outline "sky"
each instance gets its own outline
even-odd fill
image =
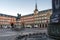
[[[17,16],[17,12],[18,13],[22,15],[26,15],[31,14],[34,12],[35,6],[35,2],[36,4],[35,0],[0,0],[0,13],[10,15]],[[37,7],[39,11],[49,9],[53,8],[52,7],[52,5],[51,0],[37,0]]]

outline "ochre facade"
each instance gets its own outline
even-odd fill
[[[14,27],[22,27],[27,28],[25,27],[36,28],[34,27],[41,28],[46,28],[50,22],[50,17],[52,13],[52,9],[50,9],[39,11],[37,8],[37,3],[35,6],[34,12],[31,14],[22,16],[19,14],[16,16],[7,15],[0,13],[0,27],[11,27],[12,23]]]
[[[34,13],[28,15],[22,16],[21,16],[18,21],[16,16],[12,16],[3,14],[0,13],[0,27],[5,27],[8,26],[6,27],[11,27],[12,22],[14,25],[15,26],[20,27],[25,26],[23,27],[28,27],[32,28],[32,27],[45,28],[47,27],[50,20],[50,17],[52,13],[52,9],[47,9],[49,10],[37,11],[35,12],[34,10]]]
[[[32,27],[30,28],[34,27],[45,28],[46,28],[50,22],[50,17],[52,13],[52,10],[51,9],[47,9],[49,10],[38,11],[38,14],[37,11],[35,15],[35,12],[32,14],[27,15],[23,16],[22,15],[20,20],[21,21],[21,25],[24,25],[24,27]]]

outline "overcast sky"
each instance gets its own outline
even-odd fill
[[[17,14],[18,13],[22,15],[25,15],[33,13],[33,12],[35,8],[35,0],[0,0],[0,13],[9,15],[13,15],[16,16]],[[49,9],[53,8],[51,6],[51,3],[52,5],[51,0],[37,0],[37,4],[38,8],[39,11]]]

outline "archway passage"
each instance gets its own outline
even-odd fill
[[[11,28],[14,28],[14,23],[11,23]]]

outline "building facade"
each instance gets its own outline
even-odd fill
[[[18,17],[9,15],[1,14],[0,12],[0,27],[11,27],[12,23],[14,26],[20,27],[24,27],[22,26],[27,27],[34,28],[35,27],[42,28],[46,28],[47,27],[49,22],[50,22],[50,17],[52,13],[52,10],[51,9],[40,11],[34,10],[34,13],[28,15],[22,16],[20,15],[16,16]]]
[[[23,27],[27,27],[34,28],[36,27],[41,28],[46,28],[50,22],[50,17],[52,13],[52,9],[45,10],[41,11],[38,11],[37,7],[37,3],[36,2],[34,13],[28,15],[22,16],[21,17],[20,21],[21,23],[20,24],[25,26]]]
[[[15,16],[13,16],[0,13],[0,28],[8,28],[6,27],[10,28],[12,24],[15,26],[17,25],[17,19],[16,21],[17,17]],[[20,24],[20,23],[19,22],[19,24]]]
[[[14,27],[15,26],[18,27],[22,27],[26,28],[27,27],[34,28],[38,27],[36,28],[46,28],[50,22],[50,17],[52,13],[52,9],[42,10],[44,11],[38,11],[37,7],[37,3],[36,3],[34,11],[32,14],[21,16],[19,13],[18,16],[14,16],[2,14],[0,12],[0,27],[11,27],[12,23]]]
[[[51,9],[47,9],[49,10],[37,11],[39,12],[35,14],[35,12],[32,14],[27,15],[23,16],[22,15],[20,21],[21,23],[19,24],[24,25],[24,27],[36,28],[34,27],[42,28],[46,28],[50,22],[50,17],[52,13],[52,10]]]

